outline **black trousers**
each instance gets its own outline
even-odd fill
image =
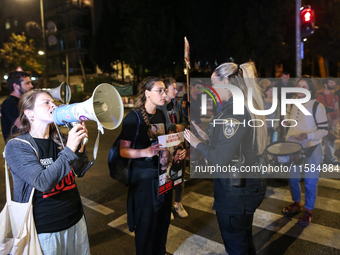
[[[174,192],[173,190],[174,193],[175,191],[175,197],[174,201],[178,203],[182,201],[182,195],[184,187],[184,180],[182,183],[177,185],[178,186],[173,187]]]
[[[166,192],[164,201],[158,211],[154,210],[152,195],[154,191],[152,188],[151,181],[145,180],[140,181],[134,197],[134,207],[135,237],[136,255],[162,255],[166,254],[166,245],[168,229],[170,224],[170,219],[172,203],[172,190]]]
[[[229,255],[256,255],[256,251],[253,240],[252,229],[253,218],[254,214],[249,214],[245,215],[239,214],[229,214],[221,212],[216,211],[216,214],[224,244],[225,248]]]

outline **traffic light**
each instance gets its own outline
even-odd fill
[[[309,36],[314,33],[315,25],[314,26],[315,20],[314,11],[312,10],[310,5],[302,7],[301,6],[300,13],[300,20],[301,36],[302,40],[304,38],[310,37]]]

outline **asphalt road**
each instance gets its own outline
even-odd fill
[[[307,227],[302,227],[296,224],[298,216],[289,218],[281,214],[281,209],[291,201],[287,180],[270,180],[265,200],[255,214],[253,233],[258,254],[310,254],[314,255],[325,254],[340,254],[340,180],[320,179],[319,184],[318,196],[314,212],[314,217],[311,225]],[[120,132],[120,127],[115,130],[105,130],[104,135],[100,135],[100,142],[97,160],[93,166],[84,177],[76,180],[83,202],[87,223],[92,255],[116,254],[123,255],[135,254],[135,250],[133,233],[128,232],[126,221],[126,209],[127,187],[110,178],[107,163],[107,157],[111,145]],[[220,235],[216,218],[211,208],[213,200],[213,181],[208,179],[195,179],[186,183],[185,192],[183,203],[189,214],[188,219],[181,219],[176,216],[170,225],[167,248],[168,254],[186,254],[190,255],[209,254],[225,254],[223,243]],[[89,142],[87,147],[90,158],[92,159],[93,147],[97,134],[96,122],[88,121],[87,126],[89,130]],[[0,205],[2,209],[5,201],[4,168],[0,167]],[[2,137],[0,143],[0,150],[3,151],[4,145]],[[4,159],[0,157],[0,164],[4,166]]]

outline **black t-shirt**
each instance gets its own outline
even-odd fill
[[[174,105],[172,99],[166,106],[167,110],[171,123],[177,123],[176,116],[174,109]]]
[[[15,97],[16,96],[9,95],[3,102],[1,106],[1,116],[2,114],[1,120],[2,134],[3,132],[4,141],[6,142],[9,137],[11,133],[11,129],[14,124],[15,120],[19,117],[19,112],[18,108],[19,98]],[[14,126],[12,132],[14,134],[17,130],[16,126]]]
[[[152,144],[157,142],[157,135],[165,135],[165,117],[162,110],[157,109],[155,115],[149,114],[150,125],[153,125],[153,127],[147,127],[145,123],[142,115],[140,111],[137,111],[141,120],[139,133],[136,142],[135,149],[144,149],[148,147]],[[122,131],[120,136],[121,140],[131,141],[133,143],[134,138],[137,130],[138,119],[136,114],[133,110],[126,115],[123,121],[122,126]],[[137,158],[132,161],[133,166],[140,168],[147,169],[153,169],[158,170],[158,156],[155,156],[150,159],[148,158]],[[151,129],[154,130],[153,135],[150,134]]]
[[[34,194],[33,212],[37,233],[49,233],[58,232],[67,229],[77,223],[81,218],[83,214],[82,204],[79,193],[75,183],[75,177],[72,171],[49,192],[41,192],[36,190]],[[51,138],[43,139],[34,138],[34,139],[38,146],[39,150],[38,152],[41,165],[46,169],[50,165],[56,160],[59,152],[58,146]]]

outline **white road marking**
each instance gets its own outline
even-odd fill
[[[81,199],[83,204],[84,205],[104,215],[106,215],[110,214],[114,212],[115,211],[111,209],[95,202],[86,198],[82,196],[81,195]]]
[[[289,218],[281,214],[273,213],[258,209],[255,213],[253,225],[259,227],[304,240],[338,249],[340,249],[340,230],[333,228],[312,223],[304,229],[299,225],[296,224],[298,220]],[[189,192],[183,199],[182,203],[186,206],[209,213],[215,213],[212,209],[213,197],[203,195],[193,192]],[[270,187],[281,200],[287,199],[289,192],[286,194],[285,190]],[[326,203],[324,208],[329,209],[328,206],[334,204],[334,201],[338,202],[339,201],[325,198],[319,197],[316,199],[319,199]],[[331,211],[336,211],[334,207]],[[335,212],[340,213],[339,209]],[[270,197],[274,196],[272,192]]]
[[[190,255],[194,254],[197,255],[210,254],[223,255],[227,254],[225,251],[224,245],[208,239],[177,227],[172,225],[170,225],[168,233],[167,244],[167,252],[178,255]],[[119,230],[131,236],[134,236],[134,233],[128,230],[127,221],[127,214],[125,214],[114,220],[108,224],[111,227]]]
[[[336,213],[340,213],[340,201],[333,199],[326,198],[318,196],[317,196],[315,204],[315,208],[321,209]],[[279,188],[267,187],[266,197],[272,198],[285,201],[291,203],[292,203],[292,200],[291,195],[289,190],[281,189]],[[301,195],[301,198],[302,204],[305,200],[305,195],[303,192]]]

